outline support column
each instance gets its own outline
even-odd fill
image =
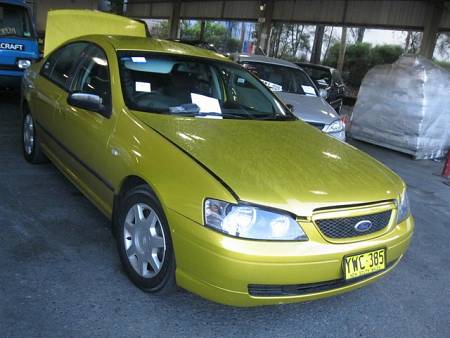
[[[269,46],[270,34],[272,26],[272,22],[274,5],[274,0],[266,0],[261,2],[260,7],[260,15],[258,20],[259,24],[258,41],[258,47],[267,54],[267,51]]]
[[[419,54],[424,57],[431,59],[433,55],[439,31],[440,24],[443,11],[444,13],[444,6],[442,2],[428,2],[427,6],[428,6],[425,17],[424,28]]]
[[[170,23],[169,38],[172,39],[179,39],[180,37],[180,20],[181,4],[181,0],[176,0],[172,2],[173,9],[172,7],[172,15],[170,19]]]
[[[240,44],[239,51],[242,52],[243,52],[244,40],[245,40],[246,28],[246,23],[244,22],[241,23],[241,27]]]
[[[200,34],[199,39],[200,41],[204,41],[204,37],[205,31],[206,22],[205,20],[201,20],[200,27]]]
[[[311,63],[318,64],[320,63],[322,48],[323,39],[325,26],[323,25],[317,25],[316,28],[315,34],[312,51],[310,61]]]

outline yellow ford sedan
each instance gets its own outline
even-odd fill
[[[272,92],[243,68],[215,53],[185,45],[149,38],[103,35],[83,37],[66,42],[28,70],[23,83],[23,148],[25,159],[34,164],[48,158],[111,220],[121,261],[128,276],[139,288],[151,292],[170,292],[177,285],[216,302],[238,306],[248,306],[305,301],[342,293],[373,282],[393,269],[407,250],[413,231],[413,219],[410,214],[404,183],[398,176],[376,161],[352,147],[334,139],[294,117]]]

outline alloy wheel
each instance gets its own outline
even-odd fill
[[[159,217],[151,207],[144,203],[137,203],[130,208],[125,219],[123,238],[125,246],[126,254],[130,263],[136,272],[142,277],[147,278],[151,278],[157,275],[160,271],[164,262],[166,250],[166,242],[164,232]]]
[[[23,133],[24,149],[26,153],[26,154],[31,155],[33,151],[34,147],[35,138],[34,133],[34,123],[31,114],[27,114],[25,117],[23,124]]]

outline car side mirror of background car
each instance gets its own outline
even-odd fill
[[[295,112],[295,107],[291,104],[286,104],[286,106],[291,112]]]
[[[69,96],[67,101],[69,105],[96,112],[103,113],[105,109],[102,98],[98,95],[85,93],[71,93]]]
[[[321,88],[320,90],[319,88],[319,93],[320,97],[324,98],[325,99],[329,98],[328,97],[328,90]]]

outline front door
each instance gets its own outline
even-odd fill
[[[113,132],[117,116],[112,116],[111,87],[107,57],[102,49],[95,45],[90,45],[84,57],[78,66],[71,85],[70,92],[97,95],[101,98],[104,108],[100,113],[69,105],[67,101],[67,96],[59,98],[61,110],[56,122],[60,124],[61,138],[66,148],[72,155],[75,168],[80,179],[78,183],[87,196],[94,201],[105,214],[111,215],[114,195],[114,189],[110,181],[111,173],[110,162],[113,155],[108,146],[108,142]]]

